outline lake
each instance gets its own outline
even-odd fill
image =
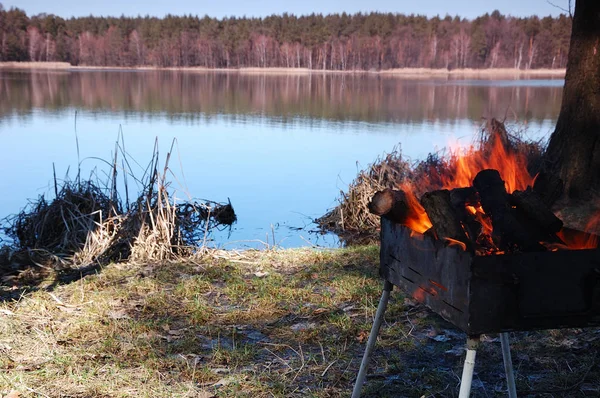
[[[118,133],[122,131],[129,156],[142,165],[148,164],[157,137],[163,158],[176,138],[175,155],[170,164],[174,174],[172,187],[180,198],[192,197],[224,202],[230,199],[239,219],[231,230],[215,233],[212,246],[228,248],[265,247],[266,243],[289,247],[312,245],[335,246],[339,242],[333,236],[310,233],[316,228],[312,221],[336,205],[336,199],[361,169],[399,144],[405,157],[416,160],[448,145],[470,145],[479,130],[484,117],[494,117],[516,123],[532,140],[549,137],[560,110],[563,80],[525,79],[521,80],[411,79],[373,74],[329,74],[269,75],[207,72],[203,73],[163,71],[0,71],[0,144],[4,149],[0,161],[3,177],[0,181],[0,218],[19,211],[31,199],[43,193],[51,198],[53,190],[53,164],[60,179],[69,169],[71,177],[78,166],[77,141],[83,174],[95,169],[108,171],[101,159],[111,159]]]

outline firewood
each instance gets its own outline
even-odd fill
[[[524,191],[514,191],[511,196],[511,202],[516,206],[517,210],[523,213],[534,222],[541,227],[541,229],[551,234],[556,233],[562,228],[563,223],[547,206],[539,194],[529,187]]]
[[[497,170],[487,169],[478,173],[473,182],[473,184],[479,193],[481,204],[486,214],[491,217],[493,228],[493,237],[499,247],[505,250],[510,249],[513,244],[522,250],[527,251],[543,251],[545,249],[527,230],[517,219],[513,213],[509,201],[509,197],[506,191],[505,184]]]
[[[469,205],[473,206],[479,204],[479,199],[477,190],[473,187],[467,187],[465,188],[457,188],[450,190],[450,199],[451,203],[455,208],[462,207]]]
[[[401,224],[405,222],[410,211],[405,193],[400,190],[385,189],[385,190],[377,192],[372,198],[368,206],[369,211],[373,214],[384,217],[396,223]]]
[[[466,231],[470,240],[475,243],[482,230],[482,226],[466,208],[466,206],[475,206],[479,204],[479,197],[477,191],[474,187],[468,187],[466,188],[457,188],[450,190],[450,201],[459,219]]]
[[[564,189],[564,185],[562,180],[556,176],[552,174],[542,171],[536,176],[533,186],[533,191],[537,193],[548,208],[550,208],[562,194]]]
[[[428,192],[423,195],[421,199],[421,203],[426,211],[439,239],[448,238],[459,241],[465,244],[469,251],[472,247],[472,243],[468,238],[463,228],[458,215],[451,203],[450,195],[450,191],[446,190],[439,190]]]

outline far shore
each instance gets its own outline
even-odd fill
[[[410,77],[435,77],[454,76],[470,78],[537,77],[564,77],[566,69],[533,69],[525,70],[513,68],[461,69],[450,70],[446,69],[416,68],[401,68],[376,71],[354,70],[341,71],[337,70],[319,70],[304,68],[262,68],[258,67],[236,68],[175,67],[162,67],[148,66],[126,67],[72,65],[65,62],[0,62],[0,69],[52,70],[65,71],[103,70],[110,71],[127,70],[150,71],[174,71],[203,73],[204,72],[215,72],[249,74],[291,75],[314,74],[359,74]]]

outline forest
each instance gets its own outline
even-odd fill
[[[264,17],[221,18],[167,15],[163,18],[148,16],[97,17],[93,16],[66,19],[50,14],[28,15],[19,8],[6,9],[0,4],[0,61],[67,62],[72,65],[91,66],[131,67],[139,66],[229,68],[257,67],[304,68],[316,70],[350,70],[375,71],[402,68],[514,68],[519,69],[566,68],[572,18],[563,14],[557,17],[513,17],[494,11],[471,20],[456,16],[432,17],[396,13],[316,14],[297,16],[287,14]]]

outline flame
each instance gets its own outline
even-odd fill
[[[410,209],[405,222],[405,225],[414,231],[422,234],[431,228],[432,224],[425,210],[416,197],[413,190],[412,185],[408,183],[404,183],[399,187],[406,193],[407,203]]]
[[[462,242],[451,238],[445,237],[444,239],[448,242],[448,246],[450,247],[455,246],[459,247],[464,251],[466,251],[466,244]]]
[[[446,189],[451,189],[471,186],[474,178],[481,170],[490,168],[497,169],[505,182],[509,193],[517,189],[524,189],[532,183],[533,179],[527,171],[525,155],[512,151],[507,150],[499,137],[490,139],[491,144],[484,149],[471,146],[466,149],[454,146],[450,153],[446,167],[453,172],[449,173],[429,172],[429,181],[426,176],[424,180],[419,182],[420,188],[426,187],[439,190],[440,186]],[[423,233],[433,226],[424,209],[417,199],[415,193],[416,188],[406,181],[397,187],[405,192],[410,210],[407,219],[404,224],[415,232]],[[491,222],[481,207],[467,206],[467,208],[483,226],[483,233],[491,234],[492,227]]]
[[[404,225],[411,229],[411,236],[423,238],[422,234],[432,228],[432,224],[425,210],[418,200],[415,192],[421,192],[425,190],[448,189],[471,187],[477,174],[484,169],[496,169],[505,183],[506,190],[509,194],[517,190],[524,190],[532,186],[537,176],[531,176],[527,169],[527,160],[525,151],[516,151],[505,146],[506,139],[496,134],[480,145],[463,148],[455,146],[450,150],[450,154],[442,163],[442,171],[438,168],[431,166],[429,171],[418,181],[418,189],[409,182],[399,184],[398,188],[405,192],[409,209]],[[475,251],[477,255],[506,254],[494,242],[492,221],[479,203],[469,203],[465,207],[467,211],[481,226],[481,231],[478,236],[470,236],[475,230],[479,233],[479,228],[471,229],[463,225],[466,235],[476,244]],[[563,228],[557,235],[564,244],[542,242],[549,250],[598,248],[600,237],[584,232]],[[466,243],[440,235],[438,238],[447,241],[449,246],[459,246],[463,251],[467,249]],[[587,226],[586,231],[599,230],[593,226],[600,224],[600,213]],[[420,287],[414,294],[415,298],[420,298],[430,291]]]
[[[527,170],[527,160],[524,154],[508,150],[503,144],[500,138],[497,136],[492,139],[492,144],[489,151],[475,148],[471,146],[467,149],[456,148],[451,154],[456,163],[456,174],[442,183],[444,183],[443,189],[450,189],[471,186],[474,178],[481,170],[488,169],[497,169],[505,182],[508,193],[512,193],[515,190],[522,190],[533,184],[533,178]]]
[[[491,219],[486,215],[481,205],[475,206],[466,206],[468,210],[472,213],[476,221],[478,221],[482,226],[482,234],[492,236],[493,227]],[[472,210],[468,209],[471,208]]]
[[[556,234],[565,244],[567,249],[575,250],[592,249],[598,248],[600,236],[577,230],[568,228],[563,228]],[[585,228],[586,231],[593,231],[600,221],[600,214],[597,214],[589,221]],[[564,245],[555,244],[553,245],[547,245],[550,250],[561,249],[565,249]]]

